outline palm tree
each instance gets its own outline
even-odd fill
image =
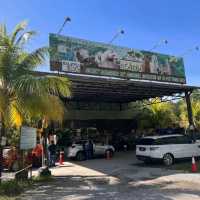
[[[64,107],[60,99],[62,96],[66,97],[70,96],[70,83],[67,78],[49,75],[38,76],[34,71],[38,65],[43,64],[48,53],[48,47],[38,48],[32,52],[26,51],[26,46],[29,41],[36,33],[33,31],[26,31],[27,23],[24,21],[15,26],[13,33],[9,34],[5,25],[3,24],[0,25],[0,116],[1,122],[0,141],[2,136],[6,134],[6,129],[15,126],[20,126],[29,119],[29,121],[35,118],[44,118],[61,120],[64,113]],[[1,148],[0,155],[2,159],[2,146]]]

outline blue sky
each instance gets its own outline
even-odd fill
[[[127,46],[132,48],[148,50],[152,48],[156,43],[162,39],[166,39],[169,41],[168,45],[164,45],[156,49],[157,52],[165,53],[175,55],[180,55],[186,50],[200,44],[200,0],[194,0],[192,1],[186,0],[134,0],[50,0],[1,0],[0,13],[0,22],[6,22],[10,30],[17,23],[25,19],[29,21],[29,28],[37,31],[38,35],[30,44],[30,48],[34,48],[48,44],[48,32],[57,32],[62,23],[65,16],[70,16],[72,20],[63,30],[62,34],[102,42],[108,42],[120,27],[125,30],[126,33],[113,42],[117,45]],[[200,51],[195,51],[184,56],[187,84],[200,86]],[[48,62],[44,69],[49,69]]]

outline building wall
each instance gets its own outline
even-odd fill
[[[133,108],[130,104],[110,103],[103,103],[85,102],[71,102],[66,104],[67,111],[65,116],[67,120],[84,120],[103,119],[108,119],[112,120],[121,119],[133,119],[133,117],[137,115],[136,114]]]
[[[85,120],[102,119],[111,119],[109,120],[116,119],[133,119],[135,115],[134,111],[133,110],[117,111],[103,111],[79,110],[68,110],[65,116],[67,120]]]

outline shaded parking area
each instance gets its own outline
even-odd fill
[[[148,199],[153,200],[170,200],[175,199],[179,200],[190,199],[200,199],[200,174],[182,174],[181,171],[170,170],[160,166],[147,166],[140,164],[140,162],[136,160],[134,152],[124,152],[122,153],[117,153],[115,157],[111,160],[101,159],[97,159],[80,162],[67,162],[62,166],[58,166],[52,169],[52,174],[56,177],[51,181],[44,184],[37,184],[34,188],[22,195],[22,200],[37,200],[35,199],[52,200],[81,200],[86,199],[91,200],[114,199],[119,200],[117,199],[133,200],[131,199],[146,200]]]

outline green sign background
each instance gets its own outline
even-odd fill
[[[131,79],[138,79],[159,81],[181,83],[186,83],[184,66],[183,59],[177,57],[146,51],[141,51],[129,48],[121,47],[113,45],[96,42],[53,34],[49,34],[49,42],[51,51],[50,54],[50,69],[53,70],[59,70],[59,71],[93,75],[106,76],[117,77]]]

